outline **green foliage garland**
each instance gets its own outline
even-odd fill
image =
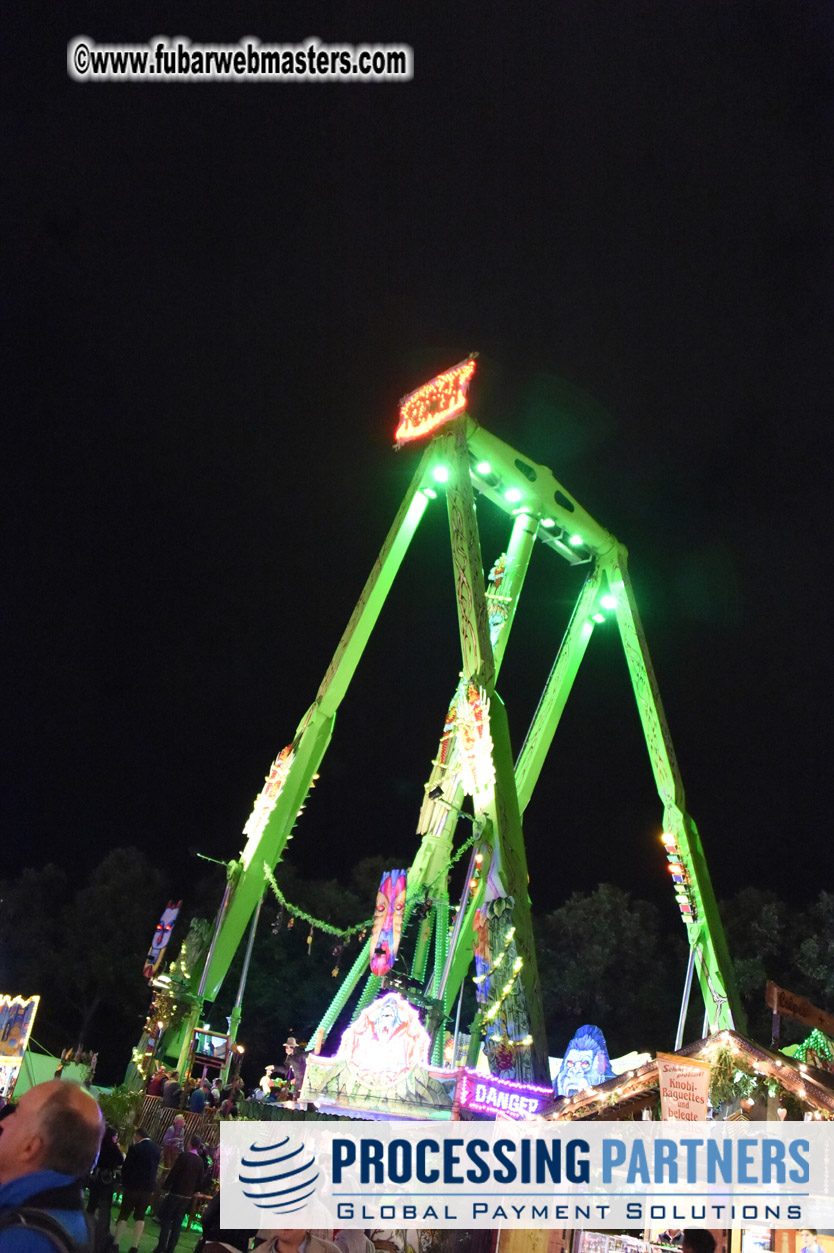
[[[792,1119],[800,1118],[802,1114],[801,1103],[775,1079],[753,1073],[748,1069],[729,1045],[721,1045],[710,1058],[710,1102],[714,1108],[740,1100],[748,1100],[765,1103],[769,1097],[776,1097]]]
[[[373,924],[373,918],[346,929],[339,928],[315,918],[291,903],[284,896],[266,862],[264,862],[264,876],[279,904],[294,918],[300,919],[315,929],[347,941],[354,935],[368,930]],[[477,831],[459,848],[449,864],[450,869],[454,866],[479,838]]]
[[[274,877],[267,864],[264,862],[264,874],[266,880],[279,903],[292,917],[300,919],[307,923],[312,927],[323,932],[346,940],[357,934],[367,930],[372,926],[373,920],[368,920],[347,929],[341,929],[317,919],[306,913],[296,906],[287,901],[277,884]]]

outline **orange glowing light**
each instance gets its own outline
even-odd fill
[[[399,413],[400,421],[395,434],[397,446],[430,434],[464,410],[466,406],[468,385],[475,368],[475,361],[470,359],[439,375],[404,398],[401,403]]]

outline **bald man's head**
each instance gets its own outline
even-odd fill
[[[85,1176],[95,1162],[101,1141],[104,1125],[100,1109],[92,1096],[78,1085],[63,1080],[52,1080],[29,1089],[21,1098],[13,1112],[0,1122],[0,1184],[36,1171],[49,1169],[75,1177]]]

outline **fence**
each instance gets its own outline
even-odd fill
[[[145,1096],[136,1125],[144,1127],[151,1139],[161,1145],[164,1134],[179,1113],[185,1120],[185,1141],[187,1145],[190,1136],[196,1133],[207,1146],[216,1147],[219,1142],[219,1121],[216,1112],[208,1109],[201,1114],[164,1107],[159,1096]]]
[[[207,1108],[202,1114],[162,1107],[161,1098],[156,1096],[145,1096],[135,1125],[144,1127],[151,1139],[160,1145],[166,1131],[178,1113],[185,1118],[185,1143],[193,1133],[197,1135],[207,1146],[214,1147],[218,1146],[220,1120],[217,1111]],[[342,1121],[350,1119],[345,1116],[322,1113],[312,1108],[301,1110],[288,1108],[282,1105],[250,1101],[240,1102],[240,1114],[244,1119],[266,1121],[278,1120],[297,1121],[328,1120]]]

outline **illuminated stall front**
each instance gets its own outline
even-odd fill
[[[40,1000],[38,994],[26,998],[2,994],[0,998],[0,1096],[11,1098],[26,1051]]]
[[[344,1032],[337,1052],[333,1057],[309,1056],[301,1096],[302,1101],[314,1102],[320,1110],[354,1111],[364,1117],[442,1119],[451,1117],[457,1072],[429,1065],[430,1038],[415,1007],[397,992],[389,992],[373,1001]]]
[[[790,1046],[783,1052],[764,1048],[734,1031],[723,1031],[671,1054],[660,1053],[600,1082],[577,1088],[557,1082],[557,1096],[542,1113],[550,1121],[615,1121],[655,1119],[690,1122],[711,1119],[734,1121],[820,1121],[834,1118],[834,1064],[830,1039],[816,1029],[803,1044]],[[501,1232],[496,1253],[556,1253],[569,1247],[571,1253],[655,1253],[680,1247],[680,1231],[676,1228],[674,1214],[657,1215],[643,1231],[622,1232],[579,1230],[568,1232]],[[834,1253],[834,1232],[804,1232],[750,1223],[731,1229],[711,1229],[718,1253]],[[589,1072],[602,1073],[602,1063],[585,1056]]]

